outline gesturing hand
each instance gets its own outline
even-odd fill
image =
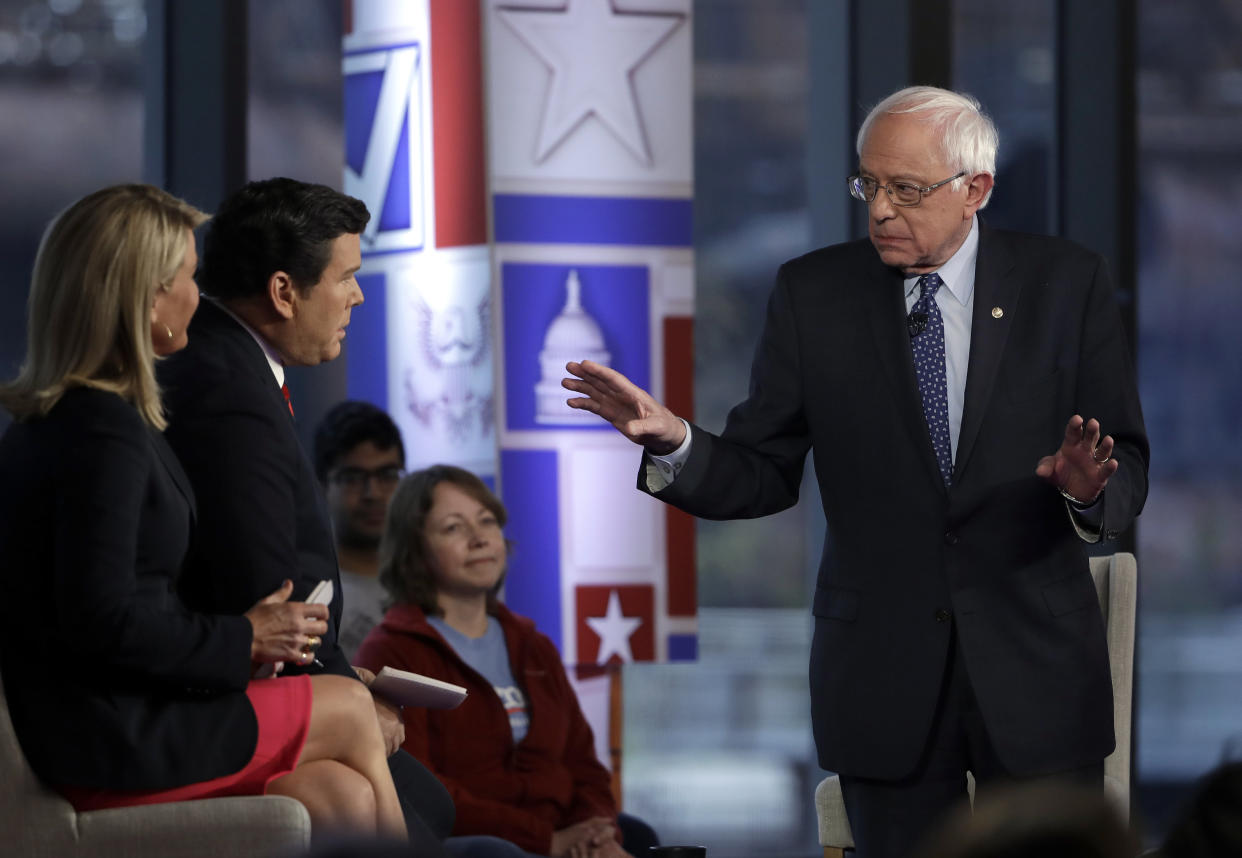
[[[392,755],[399,749],[405,738],[405,727],[400,708],[384,699],[373,694],[372,700],[388,756]],[[375,678],[375,674],[366,668],[355,665],[351,667],[364,685],[370,687]]]
[[[1119,469],[1119,463],[1112,456],[1114,442],[1111,436],[1100,437],[1100,424],[1093,418],[1086,421],[1078,414],[1068,420],[1062,445],[1055,454],[1043,457],[1037,465],[1036,475],[1049,482],[1081,503],[1088,504],[1094,501],[1103,490],[1108,480]]]
[[[677,449],[685,439],[685,426],[676,415],[616,370],[591,361],[567,363],[566,370],[574,377],[562,379],[563,387],[582,396],[566,400],[570,407],[591,412],[606,420],[631,441],[642,446],[655,455],[665,455]]]
[[[327,632],[328,606],[288,601],[293,587],[291,580],[285,580],[280,588],[262,599],[243,615],[250,621],[253,630],[251,660],[259,663],[286,661],[299,664],[309,663],[321,641],[321,636]]]

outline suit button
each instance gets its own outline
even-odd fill
[[[944,609],[938,609],[935,613],[935,618],[937,622],[947,622],[951,617],[951,611]]]
[[[958,543],[959,539],[958,535],[954,531],[949,531],[944,534],[944,542],[949,545],[954,545]]]

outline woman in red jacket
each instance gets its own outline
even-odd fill
[[[445,710],[405,707],[406,749],[431,769],[450,790],[458,811],[453,835],[490,835],[508,840],[529,853],[554,858],[624,858],[632,852],[644,854],[655,841],[650,829],[633,818],[623,819],[620,831],[608,773],[596,757],[592,732],[583,715],[554,644],[527,619],[511,613],[495,598],[505,576],[508,548],[502,529],[507,517],[503,505],[476,476],[458,467],[439,465],[406,476],[392,497],[381,547],[380,579],[395,604],[360,647],[355,663],[377,672],[386,665],[465,686],[469,693],[459,708]]]

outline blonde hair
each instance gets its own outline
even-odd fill
[[[114,392],[133,404],[147,423],[161,431],[166,424],[154,371],[155,356],[150,331],[150,316],[157,289],[169,285],[188,252],[186,233],[207,221],[207,215],[165,191],[149,185],[131,184],[106,187],[77,201],[52,220],[42,238],[35,263],[28,302],[27,353],[17,378],[0,388],[0,402],[19,420],[46,415],[68,389],[83,386]]]

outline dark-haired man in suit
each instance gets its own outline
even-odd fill
[[[297,439],[284,374],[286,366],[312,366],[338,357],[353,308],[364,301],[355,276],[361,264],[360,235],[370,216],[363,203],[327,187],[279,178],[248,184],[226,200],[208,226],[198,280],[207,296],[189,328],[189,346],[161,365],[159,374],[169,418],[167,436],[192,482],[198,503],[198,527],[179,589],[189,606],[203,612],[240,613],[288,579],[294,582],[293,599],[305,599],[320,580],[332,581],[337,595],[330,604],[331,626],[320,642],[307,640],[315,660],[303,665],[285,664],[285,671],[322,671],[357,676],[335,640],[342,606],[336,554],[317,479]],[[402,802],[415,855],[437,855],[453,824],[452,801],[437,779],[399,747],[404,730],[396,708],[377,698],[375,710],[390,751],[390,766]]]
[[[749,397],[734,409],[719,437],[681,420],[618,373],[590,362],[568,364],[571,406],[595,412],[645,449],[638,487],[695,515],[722,520],[767,515],[796,503],[806,453],[812,450],[828,531],[814,598],[815,629],[810,668],[813,725],[821,766],[839,773],[859,857],[906,856],[947,807],[965,795],[965,772],[971,770],[981,791],[1004,780],[1057,777],[1102,784],[1102,760],[1114,747],[1109,663],[1084,543],[1114,538],[1129,526],[1145,502],[1149,453],[1128,347],[1102,258],[1067,241],[988,229],[975,216],[992,192],[997,140],[995,128],[971,97],[926,86],[897,91],[874,108],[858,133],[859,170],[849,181],[850,194],[868,205],[870,239],[820,249],[781,266],[752,368]]]

